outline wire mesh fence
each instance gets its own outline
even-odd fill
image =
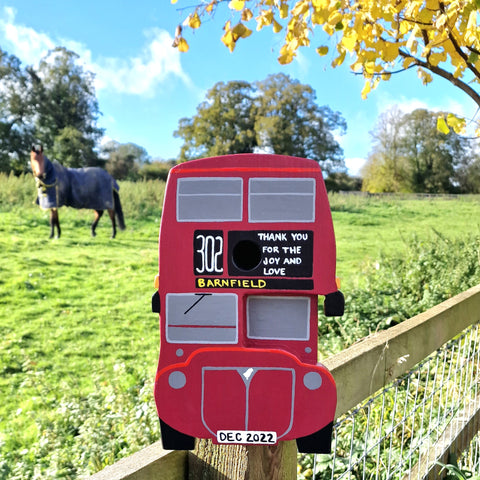
[[[399,479],[404,480],[430,478],[435,478],[453,445],[466,452],[460,463],[461,467],[473,472],[479,471],[480,440],[478,436],[472,441],[479,426],[480,393],[479,386],[480,372],[479,363],[480,359],[479,328],[478,324],[470,327],[457,337],[446,344],[407,373],[339,419],[334,426],[334,435],[331,455],[319,455],[305,456],[299,460],[304,467],[300,478],[312,478],[316,480],[337,479]]]

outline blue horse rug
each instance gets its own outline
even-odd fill
[[[52,162],[45,156],[45,172],[42,179],[37,178],[37,185],[38,195],[36,203],[43,209],[57,208],[63,206],[68,206],[79,209],[105,210],[114,208],[113,191],[119,191],[119,186],[113,177],[103,169],[96,167],[79,168],[77,169],[64,167],[56,161]]]

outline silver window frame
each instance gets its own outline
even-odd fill
[[[280,178],[266,177],[249,177],[248,194],[248,223],[311,223],[315,222],[316,212],[316,179],[311,177],[295,177],[291,178],[285,177]],[[261,195],[266,196],[300,196],[311,197],[312,205],[311,204],[312,217],[307,219],[276,219],[272,220],[260,219],[261,220],[252,219],[252,197]],[[303,181],[301,182],[309,181],[313,186],[312,193],[302,193],[294,192],[276,193],[262,192],[264,193],[252,192],[252,183],[258,180],[261,180],[265,182],[277,182],[281,181],[290,182]]]
[[[178,223],[193,222],[203,223],[210,222],[221,222],[242,221],[243,217],[243,178],[239,177],[182,177],[177,179],[176,202],[176,219]],[[217,181],[226,180],[234,180],[240,182],[240,186],[239,193],[206,193],[202,195],[209,197],[219,197],[232,196],[239,197],[240,214],[236,217],[228,218],[187,218],[189,219],[180,218],[180,205],[182,197],[193,196],[200,196],[202,194],[180,193],[180,184],[183,182],[196,182],[211,181],[213,180]]]
[[[248,339],[256,340],[281,341],[306,341],[310,340],[310,322],[311,300],[310,296],[289,296],[285,297],[279,296],[265,296],[251,295],[247,297],[246,308],[246,335]],[[250,335],[250,313],[249,304],[251,300],[257,300],[259,299],[265,300],[272,299],[281,300],[286,301],[296,299],[303,299],[307,300],[307,315],[305,320],[306,322],[306,338],[300,338],[276,337],[272,336],[264,337],[254,336]]]

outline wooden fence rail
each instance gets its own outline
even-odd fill
[[[327,359],[323,363],[331,372],[337,385],[338,399],[336,416],[339,417],[406,372],[468,327],[480,321],[480,284],[428,310],[389,329],[370,336],[338,354]],[[294,479],[296,475],[296,445],[294,441],[279,443],[277,447],[257,446],[217,446],[206,440],[199,440],[194,452],[165,452],[158,442],[108,467],[92,476],[89,480],[129,480],[212,479],[219,480]],[[450,448],[446,445],[446,454]]]

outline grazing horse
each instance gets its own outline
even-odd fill
[[[118,220],[118,225],[121,230],[125,229],[123,213],[118,192],[119,186],[113,177],[103,169],[96,167],[81,168],[75,169],[65,167],[56,162],[52,162],[43,154],[43,146],[31,146],[30,161],[33,173],[36,180],[38,195],[36,203],[43,209],[50,209],[50,222],[51,232],[49,238],[53,238],[56,226],[58,239],[61,233],[58,214],[58,208],[64,205],[79,209],[83,208],[95,210],[95,217],[91,227],[92,236],[96,235],[95,230],[104,210],[108,211],[112,224],[112,238],[116,237],[116,228],[115,215]]]

